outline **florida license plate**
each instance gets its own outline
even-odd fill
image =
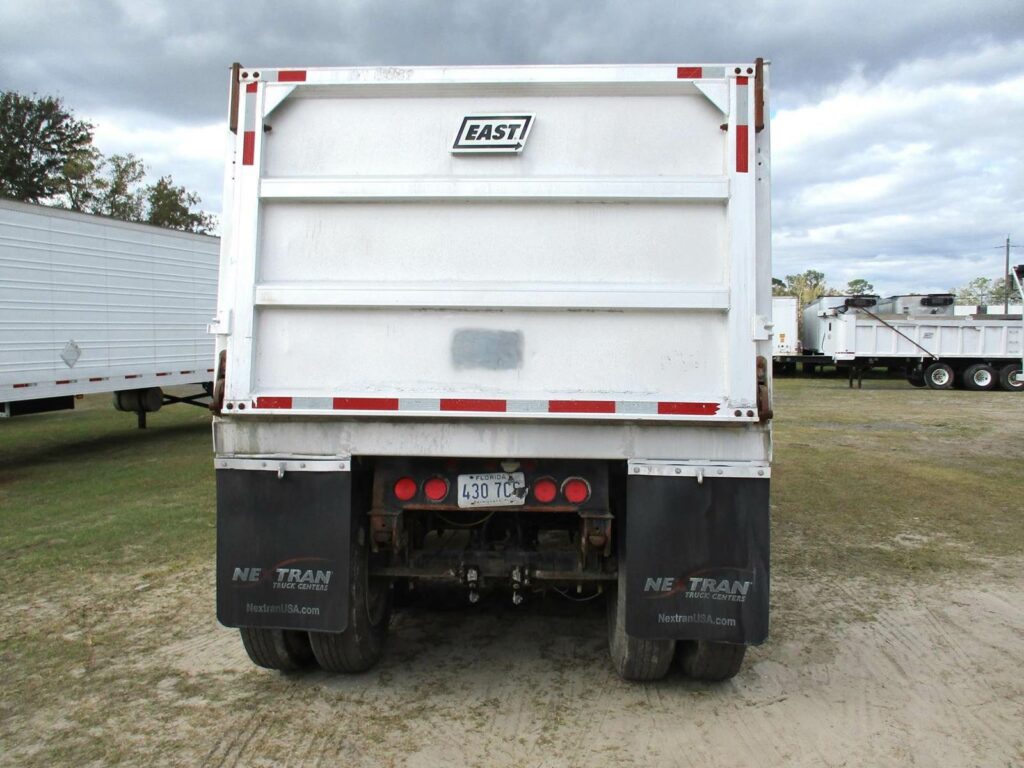
[[[526,490],[523,472],[509,473],[467,474],[458,476],[457,491],[458,504],[460,508],[505,506],[516,506],[525,504]]]

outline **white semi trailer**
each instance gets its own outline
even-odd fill
[[[370,668],[383,652],[393,595],[426,580],[450,581],[473,601],[504,591],[517,604],[537,591],[554,590],[579,598],[606,595],[610,659],[625,679],[657,679],[676,657],[693,678],[724,679],[737,673],[746,645],[762,643],[768,632],[771,297],[767,66],[759,62],[689,65],[311,69],[234,68],[218,307],[214,439],[217,486],[217,612],[222,624],[238,628],[253,663],[283,671],[314,662],[330,671],[351,672]]]
[[[773,357],[778,358],[799,355],[802,349],[799,335],[798,314],[798,299],[794,296],[772,296],[772,321]]]
[[[145,415],[169,401],[197,404],[207,394],[197,387],[213,383],[214,345],[205,328],[215,309],[219,239],[37,205],[0,199],[0,418],[73,408],[76,395],[111,392],[117,409],[137,413],[140,427],[145,425]],[[167,386],[197,385],[195,394],[177,398],[162,391]]]

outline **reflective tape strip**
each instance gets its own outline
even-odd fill
[[[749,172],[749,134],[748,77],[742,76],[736,78],[736,172],[745,173]]]
[[[693,79],[716,78],[721,78],[725,76],[725,68],[721,66],[714,67],[698,66],[678,66],[676,72],[677,79]]]
[[[555,414],[677,415],[700,416],[714,416],[720,411],[720,403],[711,402],[663,401],[553,400],[516,400],[473,398],[394,398],[372,397],[310,397],[260,396],[253,401],[252,408],[264,410],[293,410],[361,412],[390,411],[528,414],[532,413]]]
[[[242,165],[253,165],[255,160],[256,107],[258,84],[254,82],[246,83],[243,107],[243,138]]]
[[[276,78],[278,82],[306,82],[306,70],[283,70],[276,73]]]

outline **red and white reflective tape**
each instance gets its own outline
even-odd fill
[[[561,414],[672,415],[683,416],[716,416],[721,404],[713,402],[581,400],[524,400],[457,398],[407,398],[351,397],[322,398],[314,397],[262,396],[252,401],[252,408],[259,410],[285,410],[359,412],[397,411],[420,412],[503,413],[526,415],[534,413]]]
[[[678,66],[676,72],[677,79],[693,79],[716,78],[721,78],[725,77],[725,66],[714,66],[710,67],[704,66]]]
[[[66,385],[82,383],[96,383],[118,379],[120,376],[112,377],[89,377],[88,379],[56,380],[52,383],[55,385]],[[154,374],[147,374],[151,376],[162,377],[178,375],[192,375],[196,373],[195,369],[176,372],[158,372]],[[50,382],[31,382],[27,383],[14,383],[11,388],[25,388],[39,386],[46,386]],[[123,379],[128,380],[143,378],[144,374],[124,374]],[[213,373],[215,369],[207,368],[206,373]]]
[[[749,111],[748,100],[749,78],[745,76],[738,76],[736,81],[736,173],[747,173],[749,169]]]
[[[255,164],[255,151],[257,124],[257,97],[259,80],[253,80],[245,83],[243,107],[242,128],[243,143],[242,148],[242,165],[250,166]],[[302,83],[307,79],[307,70],[278,70],[264,73],[263,82]]]

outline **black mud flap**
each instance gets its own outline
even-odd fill
[[[277,471],[217,469],[217,618],[228,627],[256,627],[341,632],[347,627],[351,528],[351,476],[349,472],[291,471],[279,478]]]
[[[627,511],[624,534],[620,535],[620,568],[625,568],[626,634],[645,639],[695,639],[758,645],[767,638],[769,602],[769,483],[768,479],[708,478],[699,484],[695,477],[630,476],[627,482]]]

